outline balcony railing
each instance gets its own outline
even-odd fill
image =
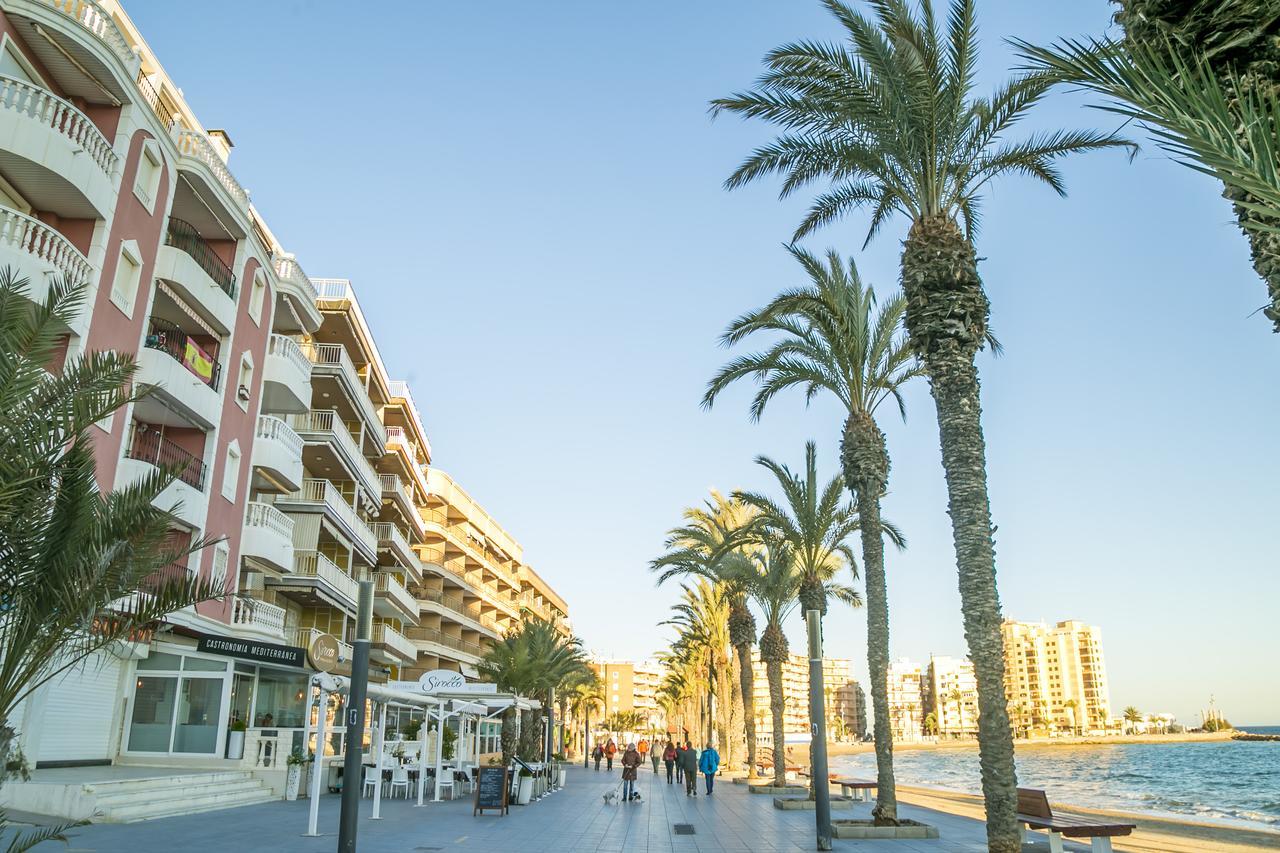
[[[348,301],[356,299],[349,279],[322,278],[313,280],[320,300],[344,300]]]
[[[158,428],[134,422],[124,456],[176,472],[176,478],[203,492],[206,467],[201,459],[172,441],[164,437]]]
[[[269,341],[268,354],[278,355],[294,363],[301,372],[309,376],[312,368],[312,362],[303,351],[300,345],[293,339],[287,336],[278,334],[272,334]]]
[[[372,625],[371,642],[375,644],[381,644],[397,654],[409,660],[416,660],[417,654],[417,648],[414,643],[409,640],[392,626],[382,623]]]
[[[0,75],[0,110],[24,114],[64,136],[88,155],[108,178],[113,174],[119,158],[112,149],[112,145],[87,116],[74,106],[45,89],[16,78]]]
[[[93,0],[43,0],[46,4],[74,21],[91,32],[113,52],[127,68],[134,69],[137,63],[137,59],[124,36],[109,13]]]
[[[405,610],[416,615],[417,611],[416,600],[400,582],[394,574],[387,572],[374,572],[373,577],[375,584],[375,593],[394,601]]]
[[[370,553],[377,553],[377,540],[367,522],[358,516],[355,510],[338,489],[329,480],[315,479],[304,479],[301,489],[277,499],[277,503],[319,503],[330,509],[351,532],[356,540]]]
[[[260,415],[257,420],[256,437],[274,440],[280,442],[293,455],[301,456],[304,444],[303,440],[294,429],[278,417],[270,415]]]
[[[32,217],[0,205],[0,246],[5,246],[31,256],[37,260],[51,266],[71,284],[87,284],[92,277],[93,268],[83,254],[55,229]]]
[[[247,211],[249,203],[248,195],[232,175],[225,163],[204,134],[199,132],[175,127],[170,132],[179,153],[203,163],[212,173],[215,179],[242,209]]]
[[[381,488],[379,476],[369,461],[362,453],[358,442],[351,434],[335,410],[315,410],[305,413],[288,416],[290,424],[298,433],[308,433],[323,436],[335,442],[350,460],[355,469],[356,479],[361,480],[366,489],[372,494],[380,493]]]
[[[286,614],[285,609],[269,602],[251,598],[237,597],[234,601],[232,624],[277,634],[283,634]]]
[[[408,540],[398,526],[389,522],[374,522],[371,527],[380,545],[386,542],[410,555],[415,553]]]
[[[258,502],[251,502],[247,505],[245,526],[269,529],[288,539],[292,540],[294,521],[287,515],[281,512],[272,505]]]
[[[219,387],[221,366],[218,361],[216,352],[209,354],[199,347],[182,328],[172,322],[152,316],[144,346],[148,348],[163,351],[179,362],[185,365],[198,359],[209,364],[210,375],[206,377],[188,367],[193,376],[216,391]]]
[[[234,299],[236,295],[236,276],[232,270],[216,253],[193,226],[183,220],[171,217],[166,232],[166,244],[181,250],[194,259],[199,267],[229,296]]]
[[[416,501],[413,493],[396,474],[378,474],[382,493],[385,496],[399,496],[406,500],[409,507],[416,507]]]
[[[315,638],[325,633],[313,627],[295,628],[291,638],[295,646],[309,649]],[[341,661],[350,662],[353,658],[353,646],[337,637]]]
[[[309,552],[295,552],[294,567],[296,576],[316,578],[352,603],[358,600],[358,582],[321,553],[313,551]]]
[[[478,644],[456,638],[431,628],[414,626],[406,629],[409,638],[419,641],[433,642],[475,656],[481,656],[484,652],[483,648]]]
[[[369,396],[364,379],[350,358],[345,348],[339,344],[309,344],[302,350],[315,366],[336,367],[350,385],[355,402],[361,409],[366,419],[366,427],[372,440],[381,449],[386,445],[386,433],[379,417],[378,412]]]
[[[293,281],[305,291],[306,291],[313,302],[318,298],[315,286],[300,266],[293,255],[286,254],[276,258],[274,265],[277,275],[282,279]]]

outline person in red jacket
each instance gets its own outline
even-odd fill
[[[665,765],[667,785],[673,784],[673,776],[677,755],[677,750],[672,742],[668,741],[662,753],[662,759]]]
[[[608,772],[612,771],[614,757],[617,752],[617,745],[611,737],[605,747],[605,754],[607,766],[606,768]]]

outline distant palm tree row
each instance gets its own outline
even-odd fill
[[[828,393],[842,404],[841,477],[817,489],[815,447],[809,443],[803,476],[762,456],[758,461],[774,474],[782,499],[741,492],[689,509],[653,564],[660,581],[688,575],[663,701],[679,719],[697,719],[699,731],[729,730],[736,708],[725,709],[719,693],[738,676],[749,772],[756,769],[750,657],[757,625],[747,603],[754,603],[765,624],[757,642],[771,687],[776,782],[783,779],[781,666],[789,650],[782,624],[796,606],[825,612],[828,595],[857,604],[857,593],[833,580],[845,566],[858,575],[848,536],[859,531],[867,597],[868,644],[878,775],[876,823],[897,822],[886,683],[889,629],[884,537],[902,547],[903,537],[880,517],[891,466],[876,411],[892,397],[905,417],[901,388],[915,376],[927,377],[937,416],[966,637],[978,684],[978,731],[989,850],[1018,851],[1013,735],[1004,687],[1004,661],[976,355],[986,347],[999,348],[989,327],[990,305],[979,274],[976,244],[983,190],[998,177],[1025,176],[1066,194],[1057,163],[1069,154],[1137,146],[1114,133],[1066,128],[1016,136],[1016,126],[1061,83],[1074,83],[1113,99],[1105,108],[1136,119],[1183,162],[1223,180],[1269,294],[1263,313],[1280,329],[1280,171],[1275,167],[1280,116],[1280,73],[1274,46],[1280,34],[1280,14],[1269,0],[1119,1],[1123,41],[1062,42],[1051,49],[1016,43],[1028,63],[986,97],[975,93],[978,48],[975,0],[952,0],[945,21],[936,17],[931,0],[872,0],[868,16],[841,0],[822,0],[844,31],[842,43],[792,42],[770,51],[754,88],[712,101],[711,111],[764,120],[780,128],[780,136],[752,152],[725,182],[729,190],[778,175],[783,197],[821,186],[790,240],[795,242],[860,211],[866,215],[865,245],[899,214],[908,221],[900,262],[901,293],[882,299],[860,281],[854,261],[831,249],[823,258],[789,245],[807,280],[730,324],[722,342],[732,347],[762,332],[767,348],[732,360],[710,382],[702,403],[709,408],[728,386],[747,378],[758,385],[749,416],[758,420],[775,394],[801,388],[806,402]],[[690,623],[694,612],[719,619],[715,627]],[[841,489],[848,488],[854,504],[841,506]]]

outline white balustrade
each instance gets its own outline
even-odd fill
[[[256,436],[281,442],[292,455],[300,456],[302,452],[304,443],[302,439],[290,425],[276,416],[268,415],[259,415],[257,423]]]
[[[377,540],[367,522],[362,519],[336,486],[327,480],[317,479],[304,479],[301,490],[279,497],[277,501],[283,503],[291,502],[320,503],[330,509],[351,532],[353,537],[370,553],[377,553]]]
[[[358,599],[358,582],[321,553],[314,552],[299,552],[295,554],[294,575],[301,577],[314,577],[353,603]]]
[[[171,129],[171,136],[181,155],[192,158],[202,163],[208,168],[219,183],[243,210],[247,212],[249,201],[247,193],[236,180],[221,157],[204,134],[179,127]]]
[[[326,278],[316,278],[313,282],[319,298],[333,300],[355,300],[355,295],[349,279]]]
[[[269,340],[268,354],[278,355],[289,360],[303,373],[309,376],[312,368],[312,362],[304,352],[301,346],[292,338],[284,335],[272,334]]]
[[[85,284],[91,279],[93,268],[83,254],[55,229],[32,217],[0,205],[0,246],[7,247],[29,255],[36,260],[51,266],[72,284]],[[32,281],[33,293],[43,299],[43,291],[47,284],[42,281]]]
[[[294,521],[287,515],[281,512],[271,505],[257,502],[250,502],[247,507],[246,516],[246,526],[270,529],[284,537],[292,540]]]
[[[61,134],[85,152],[108,177],[112,175],[119,159],[113,150],[111,144],[88,117],[73,105],[43,88],[9,76],[0,75],[0,110],[25,115]]]
[[[74,21],[92,33],[112,51],[132,74],[137,68],[139,61],[120,29],[108,11],[93,0],[43,0],[46,4]]]
[[[238,597],[234,599],[233,618],[234,624],[278,634],[283,634],[286,610],[278,605],[255,599]]]
[[[380,623],[372,626],[371,642],[385,645],[394,652],[411,661],[417,658],[417,646],[409,640],[392,626],[384,623]]]
[[[275,259],[274,267],[278,276],[282,279],[292,281],[307,293],[313,302],[319,297],[313,282],[304,272],[294,256],[290,254],[283,254]]]

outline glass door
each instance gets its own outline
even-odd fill
[[[174,734],[172,752],[213,754],[217,752],[217,738],[225,677],[194,677],[184,676],[181,681]]]
[[[178,681],[176,676],[139,675],[136,684],[128,744],[129,751],[165,753],[169,751]]]

